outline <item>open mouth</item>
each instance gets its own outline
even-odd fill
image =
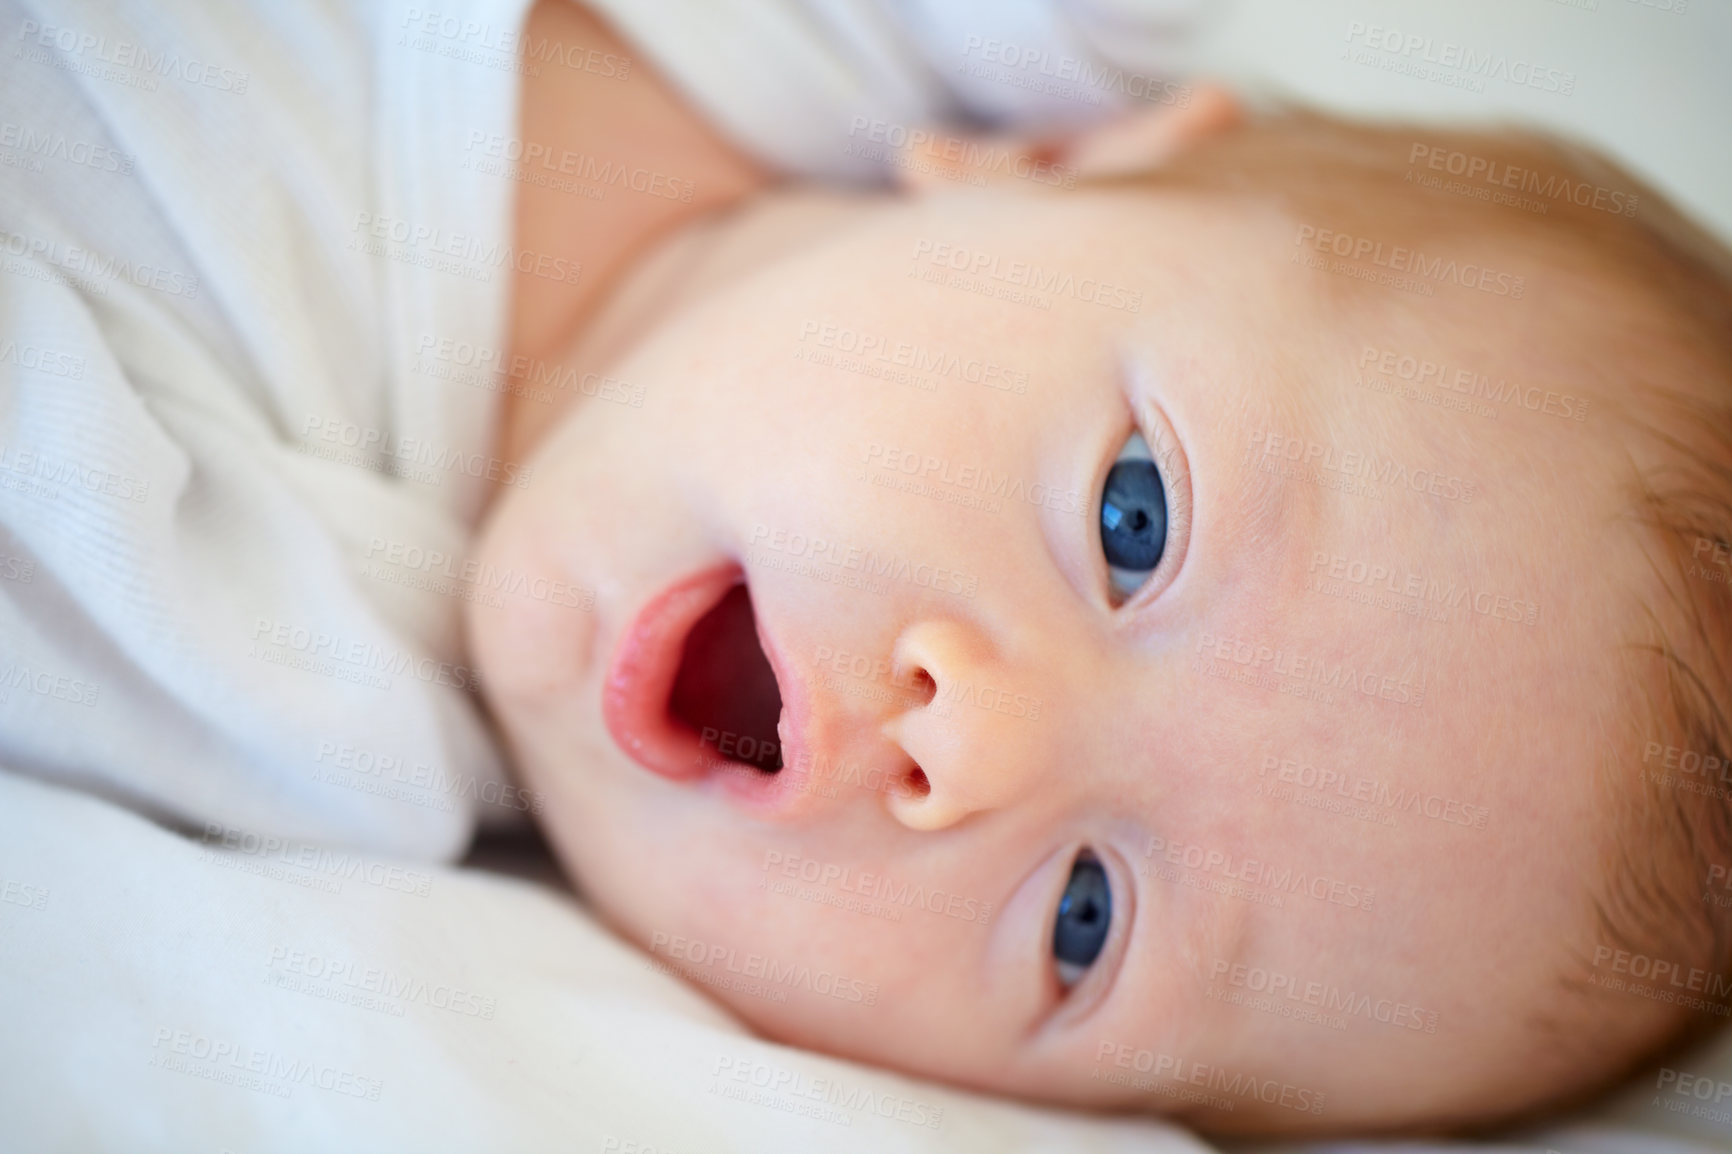
[[[679,781],[711,780],[754,801],[768,801],[775,793],[782,766],[794,760],[784,742],[797,740],[798,726],[791,722],[799,701],[785,701],[775,652],[760,628],[750,594],[738,566],[728,565],[695,574],[666,589],[644,606],[619,643],[603,691],[603,717],[616,743],[638,763],[662,776]]]
[[[721,756],[774,773],[783,765],[777,729],[783,706],[775,674],[758,637],[756,616],[745,584],[733,586],[712,609],[697,621],[686,638],[667,709],[672,720],[699,734],[700,745],[713,749]]]

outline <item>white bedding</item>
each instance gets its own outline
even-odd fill
[[[471,253],[507,241],[509,185],[461,168],[461,142],[515,125],[510,73],[449,63],[471,26],[510,29],[527,0],[375,5],[0,3],[0,161],[0,221],[0,788],[0,1150],[116,1150],[1017,1151],[1187,1151],[1207,1148],[1173,1127],[1024,1108],[757,1042],[703,996],[602,932],[568,896],[452,865],[479,824],[519,819],[521,806],[471,700],[439,671],[461,666],[452,596],[372,577],[380,538],[460,554],[480,488],[462,467],[431,484],[395,477],[390,444],[486,456],[494,393],[434,387],[418,356],[427,333],[497,347],[503,282],[428,273],[411,246],[365,251],[373,220],[461,231]],[[845,143],[854,116],[1053,119],[1077,111],[1018,87],[955,81],[957,31],[968,28],[1170,65],[1185,3],[738,3],[728,11],[790,49],[780,70],[720,51],[697,17],[719,6],[609,2],[606,7],[748,146],[794,171],[858,178]],[[1698,1100],[1647,1078],[1582,1129],[1532,1136],[1531,1150],[1663,1149],[1661,1133],[1732,1147],[1732,1119],[1675,1110]],[[295,667],[294,630],[305,623],[407,668],[384,689]],[[146,76],[121,44],[196,51],[215,83]],[[1726,1044],[1674,1069],[1732,1084]],[[325,428],[376,432],[360,453],[326,452]],[[124,807],[216,834],[206,846],[143,820]],[[115,258],[152,271],[142,283],[109,273]],[[1679,177],[1699,200],[1704,164]],[[801,85],[823,87],[823,99],[787,100]],[[433,14],[430,40],[402,35]]]
[[[1111,1119],[1022,1106],[758,1041],[714,1003],[599,927],[565,894],[484,871],[378,859],[296,843],[274,846],[215,835],[184,839],[100,800],[0,772],[0,1146],[9,1151],[418,1151],[587,1151],[632,1154],[752,1151],[1197,1154],[1210,1148],[1179,1128],[1149,1119]],[[1725,1149],[1726,1124],[1653,1106],[1663,1099],[1698,1107],[1696,1097],[1633,1087],[1619,1124],[1598,1120],[1494,1148],[1589,1154]],[[1713,1082],[1732,1079],[1732,1049],[1677,1064]],[[1324,1149],[1379,1154],[1445,1148],[1442,1144],[1331,1144]]]
[[[1081,1151],[1189,1154],[1206,1148],[1178,1129],[1149,1122],[1088,1119],[998,1102],[754,1040],[722,1010],[597,927],[569,898],[489,873],[413,863],[396,865],[296,847],[216,849],[178,837],[103,802],[0,772],[0,1146],[9,1151],[531,1151],[839,1151]]]

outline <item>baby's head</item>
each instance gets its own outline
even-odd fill
[[[481,544],[491,570],[594,591],[591,613],[554,596],[472,606],[471,637],[497,717],[559,853],[608,922],[773,1038],[976,1087],[1061,1103],[1158,1109],[1222,1131],[1393,1128],[1507,1118],[1593,1090],[1725,1008],[1732,954],[1719,884],[1732,860],[1728,782],[1702,768],[1727,757],[1728,540],[1732,540],[1732,304],[1711,246],[1621,170],[1534,137],[1366,128],[1286,116],[1212,136],[1149,172],[1070,183],[1065,167],[1021,166],[1028,178],[848,204],[823,238],[730,281],[656,325],[610,373],[642,391],[641,409],[584,401],[540,446],[534,485],[502,497]]]

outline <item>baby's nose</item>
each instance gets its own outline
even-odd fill
[[[919,768],[909,776],[926,786],[887,795],[892,814],[910,829],[933,830],[949,827],[973,813],[1006,807],[1026,798],[1041,779],[1040,766],[1048,757],[1047,737],[1040,722],[1042,702],[980,629],[959,620],[924,620],[907,627],[895,642],[892,658],[899,676],[927,686],[925,698],[895,712],[884,722],[883,733]]]

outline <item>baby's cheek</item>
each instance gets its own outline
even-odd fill
[[[480,671],[484,698],[514,743],[523,737],[513,729],[540,720],[549,712],[567,708],[589,658],[594,638],[595,591],[552,566],[517,517],[507,515],[489,526],[476,552],[440,578],[451,592],[464,600],[468,645]]]

